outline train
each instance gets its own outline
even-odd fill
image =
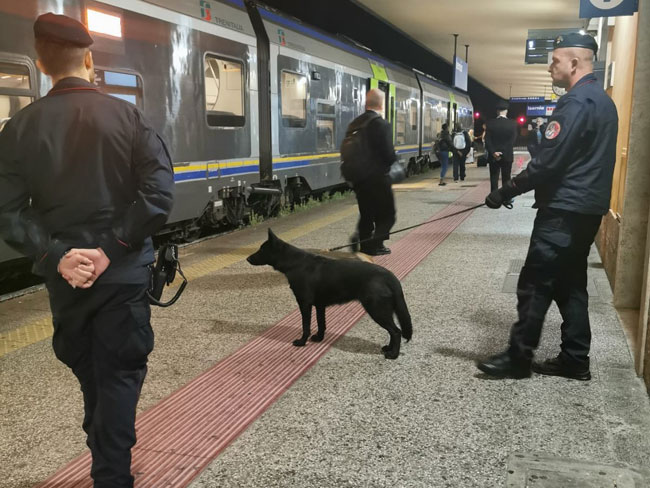
[[[326,33],[263,4],[248,0],[0,0],[0,130],[11,116],[31,102],[47,94],[51,81],[36,69],[32,27],[36,16],[48,12],[64,14],[84,22],[95,41],[91,48],[95,64],[97,85],[105,92],[137,105],[166,141],[173,159],[176,190],[175,206],[162,233],[174,240],[190,240],[208,226],[237,225],[251,212],[270,216],[281,204],[301,201],[307,196],[343,187],[338,149],[349,123],[364,111],[366,90],[378,88],[386,94],[384,118],[392,125],[396,153],[408,174],[418,172],[436,160],[431,147],[444,122],[468,129],[473,126],[473,107],[468,95],[408,66],[386,59],[346,37]],[[23,258],[0,240],[0,267],[7,269]]]

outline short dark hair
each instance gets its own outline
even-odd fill
[[[51,76],[60,76],[75,70],[79,68],[84,62],[85,55],[87,51],[87,47],[81,47],[67,43],[60,43],[45,39],[37,39],[35,42],[35,48],[38,55],[38,58],[45,69]]]
[[[443,123],[442,125],[442,129],[445,130],[449,129],[448,128],[448,124],[447,123]]]

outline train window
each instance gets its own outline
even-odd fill
[[[95,70],[95,84],[99,87],[102,92],[117,98],[124,100],[137,106],[138,108],[143,109],[143,85],[141,77],[136,74],[112,71],[99,68]]]
[[[417,101],[413,100],[411,100],[410,105],[410,121],[411,129],[413,130],[417,130],[417,122],[418,106]]]
[[[0,130],[2,130],[11,117],[20,110],[30,104],[33,100],[30,73],[28,66],[15,63],[0,62]]]
[[[334,127],[335,123],[334,119],[327,119],[317,118],[317,150],[320,152],[324,152],[334,150]]]
[[[398,110],[396,120],[396,130],[395,145],[404,145],[406,141],[406,135],[405,137],[406,128],[406,124],[407,116],[405,110]]]
[[[316,122],[317,136],[317,150],[320,152],[327,152],[335,150],[335,125],[336,107],[334,103],[328,102],[317,102],[317,118]]]
[[[211,55],[206,55],[204,67],[205,103],[207,122],[209,126],[232,127],[241,127],[245,125],[244,106],[244,71],[242,63],[228,59],[224,59]]]
[[[423,125],[424,125],[423,129],[424,140],[428,141],[433,139],[431,132],[432,126],[432,108],[430,104],[425,102],[423,110]]]
[[[285,71],[281,71],[281,106],[282,122],[285,127],[305,127],[306,125],[308,80],[306,76],[301,74]]]

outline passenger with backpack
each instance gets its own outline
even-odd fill
[[[397,159],[392,140],[392,126],[383,119],[385,94],[377,89],[372,89],[366,95],[366,112],[353,120],[349,126],[341,146],[341,174],[351,184],[357,199],[360,215],[358,226],[358,235],[353,236],[353,241],[361,240],[360,251],[375,256],[390,253],[390,249],[384,246],[384,240],[388,239],[390,230],[395,222],[395,213],[394,198],[388,174],[392,165]]]
[[[452,141],[453,145],[453,176],[454,182],[458,182],[459,176],[461,181],[464,181],[466,174],[466,169],[465,165],[467,157],[471,149],[472,143],[471,139],[466,130],[464,131],[459,124],[455,124],[453,137]]]
[[[446,123],[442,125],[442,130],[438,137],[434,147],[434,150],[441,164],[441,169],[439,186],[445,186],[446,184],[444,180],[448,168],[449,160],[449,153],[452,149],[453,145],[450,134],[448,130],[448,124]]]

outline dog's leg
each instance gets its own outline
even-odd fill
[[[317,333],[311,336],[310,340],[314,342],[321,342],[324,337],[326,326],[325,320],[326,316],[325,312],[326,308],[325,306],[318,306],[317,304],[316,308],[318,329]]]
[[[390,336],[390,340],[388,345],[381,347],[386,359],[396,359],[399,355],[401,343],[401,331],[395,324],[393,317],[393,308],[391,303],[384,299],[373,298],[373,299],[362,302],[362,304],[372,319],[382,327],[387,330]]]
[[[293,345],[299,347],[305,345],[308,338],[310,334],[310,330],[312,307],[312,303],[304,301],[299,301],[299,307],[301,312],[302,320],[302,334],[301,338],[293,341]]]

